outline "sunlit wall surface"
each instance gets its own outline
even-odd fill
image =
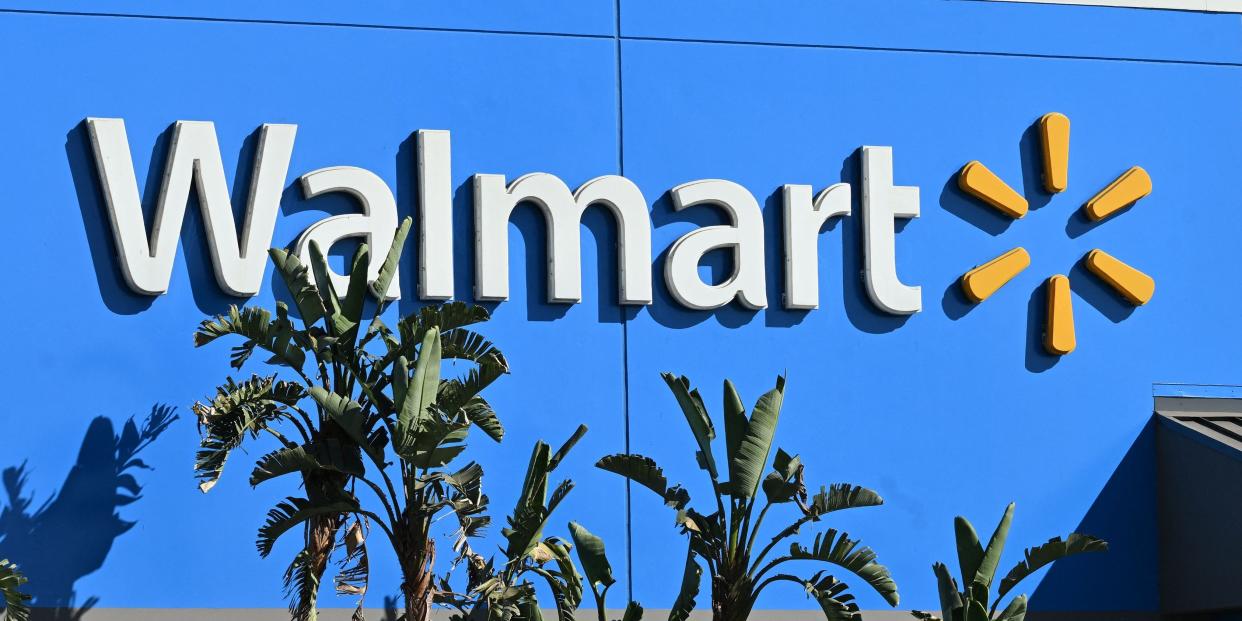
[[[875,548],[901,586],[902,608],[938,609],[931,562],[953,560],[952,518],[961,513],[989,532],[1007,502],[1018,502],[1005,568],[1020,559],[1020,548],[1078,528],[1111,541],[1109,554],[1068,562],[1029,586],[1037,610],[1157,611],[1151,383],[1237,381],[1242,210],[1235,189],[1242,142],[1242,23],[1224,14],[939,0],[729,2],[637,0],[491,1],[459,3],[0,1],[0,203],[4,216],[6,395],[0,413],[0,465],[13,471],[7,508],[40,521],[30,586],[40,605],[96,604],[99,608],[281,608],[281,573],[299,543],[289,536],[266,561],[253,548],[265,510],[297,489],[281,482],[251,489],[245,479],[256,452],[237,456],[211,494],[199,493],[191,470],[199,436],[188,407],[229,374],[227,344],[195,350],[190,335],[200,320],[236,304],[267,305],[287,294],[269,269],[259,296],[233,299],[215,285],[197,209],[189,209],[168,294],[152,298],[131,293],[120,275],[84,118],[123,117],[148,210],[158,190],[171,124],[181,119],[214,121],[236,205],[243,203],[259,125],[292,122],[298,130],[273,244],[285,247],[317,219],[358,209],[343,197],[303,199],[296,176],[324,166],[349,165],[373,170],[394,190],[401,215],[416,213],[414,131],[451,130],[458,299],[473,299],[472,173],[553,173],[573,188],[598,175],[623,174],[643,190],[652,218],[654,302],[643,308],[617,305],[616,225],[602,208],[589,209],[582,224],[583,300],[577,305],[546,304],[545,229],[534,207],[519,208],[510,227],[511,295],[482,329],[504,349],[514,370],[488,393],[509,431],[502,445],[472,440],[497,519],[512,505],[531,442],[563,440],[580,421],[592,429],[563,468],[578,485],[552,522],[581,521],[607,540],[625,592],[651,609],[668,608],[676,595],[686,545],[659,499],[636,487],[628,507],[624,481],[592,467],[598,456],[628,450],[652,456],[695,494],[707,491],[679,410],[658,375],[665,370],[688,374],[718,413],[722,379],[733,378],[748,404],[785,372],[789,383],[777,445],[805,459],[809,484],[850,481],[877,489],[888,504],[827,519]],[[768,308],[691,311],[675,302],[664,283],[664,258],[671,243],[695,227],[722,223],[713,208],[672,209],[668,189],[707,177],[737,181],[763,206]],[[919,187],[921,215],[897,227],[897,271],[904,283],[921,286],[922,311],[906,317],[883,313],[869,301],[862,279],[859,147],[891,146],[896,184]],[[819,309],[785,310],[781,187],[852,183],[854,215],[829,222],[819,240]],[[152,470],[130,468],[140,498],[118,507],[114,458],[101,450],[158,404],[175,405],[180,416],[139,455]],[[1045,353],[1043,282],[1056,273],[1069,275],[1078,349],[1062,358]],[[972,305],[957,288],[963,272],[1019,245],[1030,251],[1032,265],[984,303]],[[1155,279],[1154,299],[1135,309],[1086,271],[1081,258],[1099,247]],[[1135,164],[1149,172],[1155,190],[1131,209],[1096,225],[1080,215],[1083,202]],[[1027,199],[1031,211],[1014,222],[958,189],[956,172],[978,159]],[[1045,193],[1035,121],[1054,110],[1072,120],[1067,191]],[[396,561],[381,546],[373,552],[372,602],[397,593]],[[762,609],[813,609],[817,606],[792,585],[764,596]],[[418,308],[414,241],[402,269],[402,313]],[[0,558],[26,550],[11,519],[0,539]],[[733,265],[715,253],[701,267],[706,278],[724,279]],[[857,584],[863,609],[883,609],[884,601]],[[352,606],[352,599],[325,596],[323,606]]]

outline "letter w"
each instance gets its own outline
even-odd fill
[[[239,241],[214,123],[197,121],[178,121],[174,128],[152,226],[148,233],[123,119],[87,118],[87,124],[123,274],[130,288],[145,295],[158,295],[167,292],[191,186],[196,187],[217,282],[227,293],[237,296],[255,296],[260,290],[281,196],[289,166],[297,125],[263,124],[252,170],[250,191]]]

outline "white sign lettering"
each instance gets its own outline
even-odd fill
[[[178,121],[175,126],[152,225],[145,222],[123,119],[89,118],[87,123],[123,275],[133,291],[149,296],[167,292],[181,226],[191,189],[197,189],[217,281],[228,294],[248,297],[259,294],[297,126],[264,124],[260,131],[242,232],[238,239],[215,128],[211,122]],[[476,269],[475,299],[500,302],[509,298],[509,220],[517,204],[530,202],[540,209],[547,227],[548,302],[573,304],[582,301],[581,222],[584,211],[593,204],[606,207],[618,225],[619,302],[628,306],[652,303],[651,226],[648,204],[638,186],[624,177],[609,175],[590,180],[573,192],[555,175],[533,172],[508,183],[503,175],[475,174],[473,180]],[[727,217],[728,224],[701,227],[678,238],[671,247],[662,274],[675,301],[693,310],[711,310],[736,302],[749,309],[767,307],[763,211],[748,189],[727,180],[712,179],[687,182],[670,190],[674,210],[701,205],[716,207]],[[884,312],[907,315],[921,311],[921,287],[903,284],[897,275],[895,219],[919,217],[919,188],[894,185],[891,147],[863,146],[861,200],[865,287],[873,303]],[[417,131],[418,291],[420,299],[443,300],[454,296],[452,176],[450,133],[441,129]],[[306,262],[311,240],[324,249],[345,238],[361,238],[374,248],[388,248],[397,225],[397,206],[391,189],[378,175],[362,168],[343,166],[314,170],[299,178],[306,199],[334,192],[345,192],[357,201],[361,212],[331,216],[311,225],[296,239],[295,250]],[[787,185],[783,187],[785,308],[814,309],[819,306],[818,234],[829,218],[851,216],[851,185],[837,182],[814,196],[811,185]],[[704,254],[721,248],[733,254],[733,273],[718,284],[704,283],[698,270]],[[384,252],[375,252],[367,271],[376,278]],[[400,298],[399,279],[394,278],[386,298]],[[345,276],[332,274],[338,292],[347,289]]]

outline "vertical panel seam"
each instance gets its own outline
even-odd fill
[[[614,0],[614,39],[616,95],[617,157],[617,168],[619,176],[624,176],[624,125],[622,71],[621,0]],[[628,342],[628,320],[623,306],[621,312],[622,364],[623,410],[624,434],[624,450],[627,454],[631,452],[630,436],[630,418]],[[631,482],[627,477],[624,481],[625,489],[625,531],[627,604],[634,599],[632,547],[633,547],[631,494]]]

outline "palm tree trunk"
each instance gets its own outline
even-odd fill
[[[435,556],[435,542],[415,531],[408,541],[401,541],[403,550],[399,550],[399,560],[403,573],[403,580],[401,588],[405,603],[406,612],[404,621],[429,621],[431,616],[432,596],[434,590],[433,571]]]
[[[740,576],[731,576],[713,575],[712,580],[712,611],[713,621],[745,621],[748,617],[753,606],[751,599],[751,581],[745,578],[744,573]]]
[[[312,516],[306,523],[305,563],[304,570],[307,575],[296,595],[296,599],[291,606],[294,621],[311,621],[316,618],[317,599],[320,585],[335,547],[338,532],[345,523],[347,516],[341,514]],[[342,495],[347,478],[335,473],[321,474],[303,474],[303,483],[310,499],[315,500],[321,498]]]
[[[302,588],[296,593],[291,612],[295,621],[311,621],[315,616],[316,603],[320,583],[326,571],[330,556],[335,544],[336,534],[344,522],[344,515],[323,515],[312,517],[306,524],[305,571],[309,579],[303,581]]]

